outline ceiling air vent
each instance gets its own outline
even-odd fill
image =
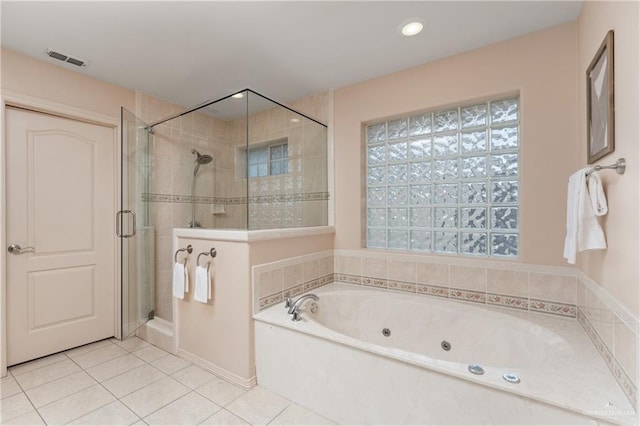
[[[50,57],[77,66],[82,67],[86,67],[89,63],[82,60],[68,56],[58,52],[51,49],[47,49],[45,53]]]

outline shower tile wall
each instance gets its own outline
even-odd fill
[[[327,223],[327,168],[317,166],[327,164],[327,144],[318,142],[326,140],[326,129],[316,124],[280,107],[276,107],[250,115],[249,120],[249,147],[286,139],[288,144],[289,170],[287,174],[250,179],[248,183],[249,205],[249,229],[262,229],[278,227],[317,226]],[[240,160],[244,152],[246,135],[244,118],[242,118],[231,121],[231,144],[228,148],[227,155],[229,168],[224,171],[218,193],[226,197],[232,198],[244,195],[246,181],[238,178],[238,173],[245,174]],[[320,95],[301,102],[292,106],[304,112],[305,107],[315,113],[321,113],[318,118],[323,121],[327,114],[327,95]],[[235,213],[215,218],[215,228],[243,227],[244,223],[234,224]],[[247,209],[245,204],[238,204],[227,207],[231,210]]]
[[[247,229],[247,182],[244,178],[244,162],[240,160],[246,137],[246,118],[224,121],[206,114],[195,112],[154,127],[152,142],[153,163],[150,190],[150,203],[151,221],[155,228],[156,316],[172,322],[171,270],[172,266],[172,228],[185,228],[191,219],[190,195],[194,160],[191,148],[214,157],[213,167],[202,166],[198,173],[196,196],[196,218],[204,228]],[[261,194],[250,199],[252,216],[250,222],[252,229],[288,226],[327,224],[327,183],[326,167],[310,167],[320,161],[326,165],[326,144],[311,143],[318,138],[319,126],[302,118],[297,123],[290,120],[298,117],[282,108],[276,107],[250,116],[250,143],[261,143],[284,138],[288,138],[290,174],[249,180],[249,195]],[[184,107],[159,99],[141,92],[136,92],[136,114],[147,124],[186,110]],[[321,94],[292,103],[293,108],[323,122],[329,120],[330,94]],[[224,207],[224,214],[213,214],[214,205]]]

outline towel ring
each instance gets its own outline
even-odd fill
[[[204,255],[205,256],[210,256],[213,258],[215,258],[217,256],[217,252],[215,248],[211,248],[210,251],[201,252],[197,257],[197,264],[199,267],[200,263],[200,257]]]
[[[189,254],[193,253],[193,249],[192,245],[189,245],[185,248],[181,248],[176,251],[174,255],[174,262],[177,263],[178,261],[177,257],[180,252],[184,252],[185,251]],[[185,259],[185,264],[186,262],[186,257]],[[188,254],[187,257],[188,259]]]

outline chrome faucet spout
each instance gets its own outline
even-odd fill
[[[297,299],[294,303],[291,304],[289,308],[288,313],[289,314],[295,315],[296,318],[299,318],[301,305],[307,300],[311,300],[318,301],[319,297],[314,294],[306,294]]]

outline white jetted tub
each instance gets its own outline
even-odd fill
[[[333,283],[316,290],[318,310],[314,313],[310,312],[311,300],[304,303],[301,321],[293,322],[282,304],[268,308],[255,315],[257,383],[342,424],[610,424],[638,424],[635,412],[590,341],[576,320],[441,299],[383,291],[345,284]],[[472,374],[469,365],[481,366],[484,374]]]

